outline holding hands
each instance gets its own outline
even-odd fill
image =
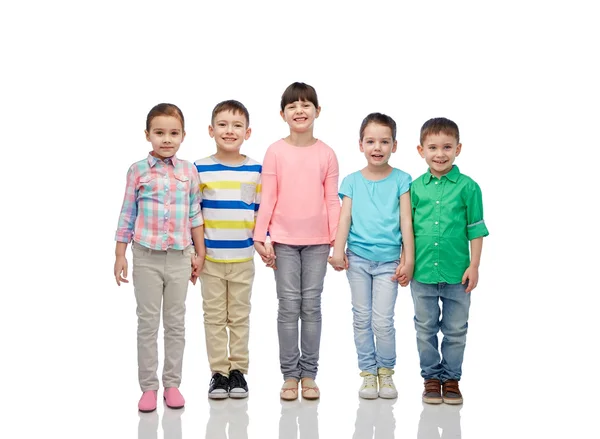
[[[394,276],[392,276],[392,280],[397,281],[401,287],[407,287],[409,283],[413,276],[414,268],[414,264],[408,264],[403,261],[402,260],[396,269]]]
[[[262,260],[266,265],[266,266],[274,269],[275,270],[277,269],[275,261],[276,257],[273,246],[270,242],[264,242],[255,241],[254,246],[256,250],[259,254]]]
[[[342,271],[348,269],[349,265],[347,257],[345,253],[337,253],[334,251],[333,255],[328,258],[328,260],[329,264],[333,267],[335,271]]]

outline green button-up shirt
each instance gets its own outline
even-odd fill
[[[451,284],[461,283],[463,275],[470,263],[469,240],[489,235],[483,219],[482,193],[477,183],[469,177],[460,173],[458,167],[454,165],[450,172],[438,179],[428,171],[414,181],[411,187],[411,197],[414,233],[415,237],[415,262],[414,279],[422,283],[432,284],[445,282]]]

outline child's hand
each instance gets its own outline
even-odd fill
[[[343,254],[338,254],[334,253],[333,255],[328,258],[328,260],[329,264],[333,267],[335,271],[340,271],[347,270],[349,266],[349,263],[346,254],[342,253]]]
[[[404,264],[406,263],[400,263],[396,269],[395,273],[392,277],[392,279],[398,282],[400,286],[405,287],[408,285],[413,276],[414,269],[414,265]]]
[[[116,281],[117,285],[120,286],[121,282],[127,283],[130,281],[126,280],[128,268],[128,264],[125,256],[117,256],[114,266],[114,274]]]
[[[275,256],[273,246],[269,243],[263,243],[258,241],[254,241],[254,246],[257,252],[260,256],[263,262],[269,267],[276,269],[275,262]]]
[[[462,284],[465,284],[468,278],[468,284],[466,290],[465,288],[465,293],[470,293],[474,289],[475,289],[478,283],[478,267],[473,266],[469,266],[465,272],[462,279]]]
[[[191,261],[192,271],[190,279],[191,282],[195,285],[197,280],[199,277],[201,271],[202,271],[204,263],[204,258],[195,254],[191,256]]]

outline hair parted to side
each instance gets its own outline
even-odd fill
[[[434,118],[430,119],[424,123],[421,129],[420,134],[420,144],[422,145],[428,135],[432,134],[435,135],[441,133],[451,136],[455,137],[457,143],[460,143],[459,133],[459,129],[456,123],[446,118],[441,117],[439,118]]]
[[[316,90],[311,86],[307,84],[300,82],[294,82],[288,86],[282,95],[281,102],[281,110],[283,111],[288,104],[298,101],[307,101],[313,103],[316,108],[320,107],[319,106]]]
[[[174,117],[180,120],[182,126],[182,130],[185,130],[184,117],[182,112],[176,105],[168,103],[160,103],[151,109],[147,116],[146,123],[146,130],[150,132],[151,123],[154,118],[160,116],[169,116]]]
[[[388,127],[391,129],[392,135],[392,141],[396,141],[396,133],[397,129],[395,120],[387,115],[380,113],[375,112],[370,114],[364,118],[361,124],[359,133],[360,137],[360,141],[362,142],[364,136],[364,132],[367,126],[372,123]]]
[[[216,116],[220,113],[226,111],[230,111],[234,114],[240,114],[246,117],[246,129],[249,125],[249,113],[246,107],[240,102],[236,100],[226,100],[217,104],[214,108],[212,112],[211,120],[211,124],[214,124]]]

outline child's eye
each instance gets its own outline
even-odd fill
[[[170,134],[173,136],[178,136],[179,134],[179,132],[175,131],[174,131]]]
[[[156,131],[155,134],[160,135],[164,134],[163,133],[162,131]]]
[[[389,141],[388,140],[384,140],[382,143],[387,145],[388,143],[389,145]]]

